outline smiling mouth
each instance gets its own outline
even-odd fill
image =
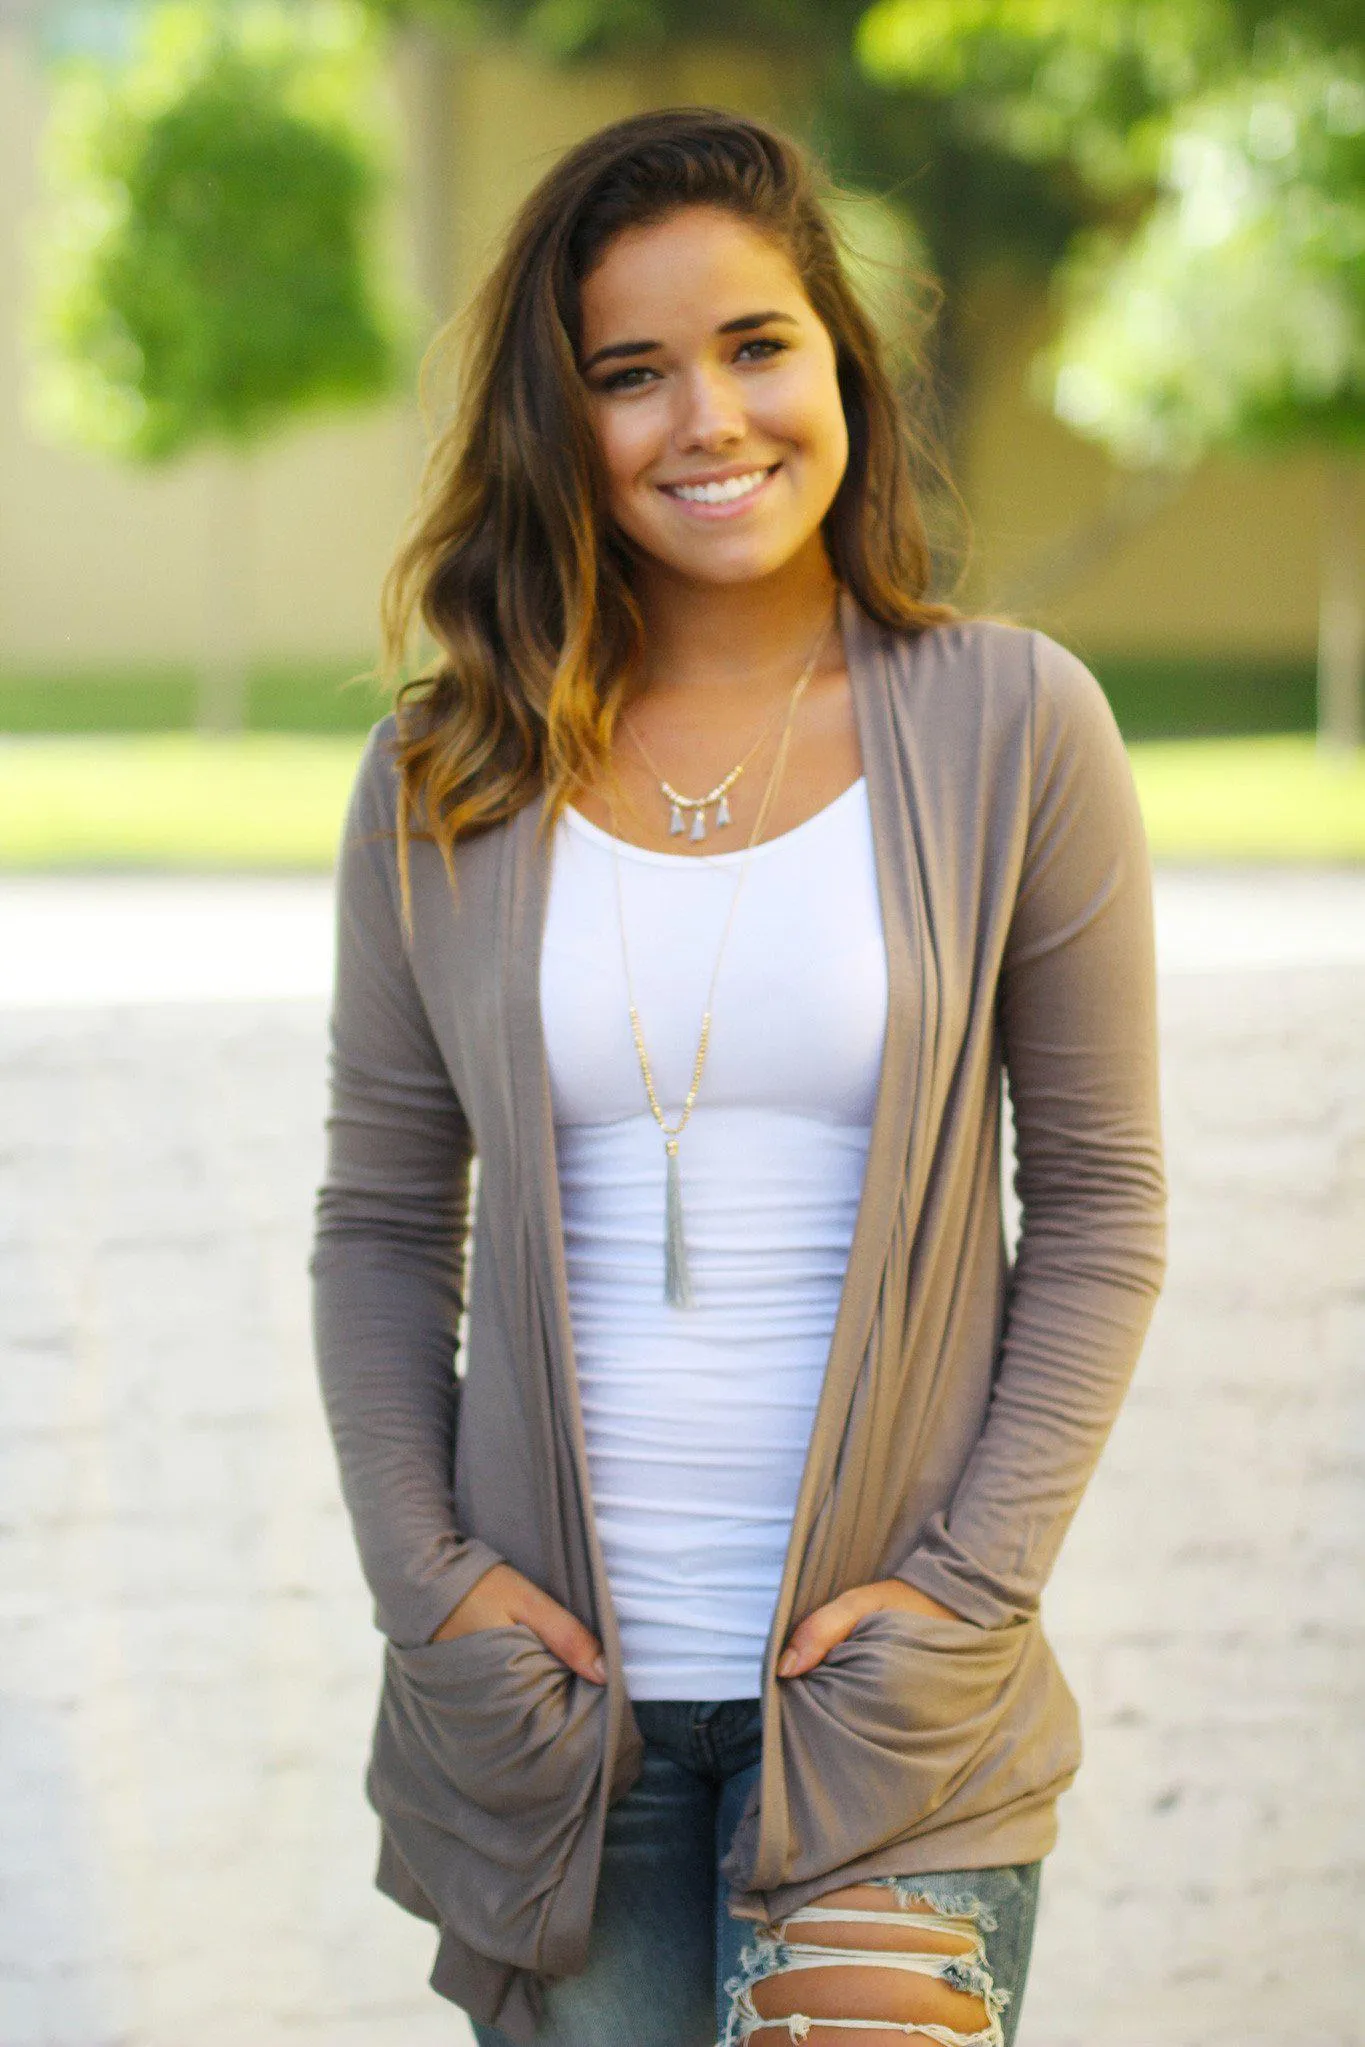
[[[685,502],[706,505],[721,505],[736,502],[753,494],[780,465],[764,466],[721,481],[691,485],[665,485],[660,487],[666,494],[680,499]]]

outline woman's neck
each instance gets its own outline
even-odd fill
[[[647,694],[655,700],[708,691],[711,701],[740,696],[765,695],[791,681],[814,647],[822,627],[831,624],[838,585],[821,545],[816,555],[795,560],[770,577],[740,584],[684,582],[653,566],[636,585],[645,623]],[[832,649],[828,643],[821,651],[827,661]]]

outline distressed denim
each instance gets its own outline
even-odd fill
[[[752,1922],[731,1919],[718,1871],[758,1771],[761,1723],[759,1700],[636,1701],[633,1708],[646,1746],[638,1782],[608,1812],[599,1886],[585,1971],[549,1985],[536,2047],[734,2047],[745,2040],[747,1996],[754,1982],[786,1963],[801,1965],[803,1949],[792,1941],[774,1941]],[[979,2041],[982,2047],[1012,2047],[1033,1938],[1042,1862],[1024,1864],[884,1880],[889,1909],[915,1899],[975,1934],[975,1951],[920,1970],[984,1997],[991,2025],[969,2037],[925,2026],[908,2033],[909,2041]],[[753,2033],[753,2047],[781,2047],[805,2037],[798,2014],[789,2021],[770,2021]],[[477,2047],[511,2047],[498,2028],[475,2024]],[[790,1935],[817,1936],[817,1923],[808,1921]],[[859,2031],[847,2031],[848,2047],[858,2047]],[[821,1953],[813,1937],[806,1966]]]

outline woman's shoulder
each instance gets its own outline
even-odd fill
[[[341,829],[340,855],[343,861],[364,851],[372,863],[387,849],[392,862],[397,822],[397,772],[390,743],[395,736],[395,721],[392,712],[374,723],[364,737],[353,771]]]
[[[1112,724],[1112,713],[1098,677],[1076,652],[1042,629],[988,614],[967,614],[921,628],[886,634],[901,688],[923,700],[925,692],[945,709],[976,719],[1023,721],[1031,727]]]
[[[358,764],[357,779],[391,791],[397,788],[397,771],[394,756],[398,740],[397,715],[391,710],[372,724],[364,740]]]
[[[387,865],[391,879],[396,880],[399,868],[398,830],[402,779],[398,762],[404,736],[397,715],[391,710],[368,729],[355,767],[343,833],[344,844],[364,844]],[[511,810],[505,817],[459,834],[447,848],[450,866],[458,874],[457,887],[480,888],[488,875],[497,875],[520,812]],[[446,860],[431,833],[424,828],[425,796],[419,787],[408,820],[408,864],[414,898],[432,888],[443,902],[449,889]]]

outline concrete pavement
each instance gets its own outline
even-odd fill
[[[380,1655],[339,1499],[309,1352],[303,1264],[320,1157],[323,1010],[331,941],[327,883],[88,879],[0,883],[0,1753],[0,2047],[462,2047],[463,2021],[425,1986],[434,1937],[371,1890],[374,1827],[360,1787]],[[1171,1273],[1136,1381],[1048,1592],[1048,1625],[1083,1711],[1088,1752],[1049,1865],[1020,2047],[1360,2047],[1365,1665],[1359,1557],[1365,1521],[1365,873],[1159,876],[1164,1092],[1173,1199]]]

